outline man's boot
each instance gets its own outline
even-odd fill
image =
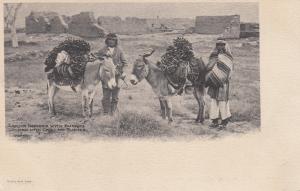
[[[112,102],[111,105],[111,115],[114,115],[117,109],[118,102]]]
[[[219,124],[218,123],[219,119],[218,118],[216,119],[212,119],[212,123],[208,126],[211,128],[217,128]]]
[[[222,121],[220,125],[219,124],[219,128],[220,130],[225,129],[231,118],[230,117],[223,120]]]
[[[104,115],[108,115],[110,111],[111,104],[109,102],[103,101],[102,100],[103,112]]]

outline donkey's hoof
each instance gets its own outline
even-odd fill
[[[56,118],[56,114],[51,114],[49,115],[50,119],[52,119]]]
[[[168,122],[168,124],[171,124],[173,121],[173,119],[169,119]]]
[[[197,123],[205,124],[204,123],[204,119],[200,119],[198,118],[194,121]]]
[[[84,117],[82,118],[86,119],[90,119],[92,117],[88,114],[86,114],[82,116]]]

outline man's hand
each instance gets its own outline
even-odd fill
[[[126,74],[124,73],[122,73],[120,77],[123,81],[126,77]]]

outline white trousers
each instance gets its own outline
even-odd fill
[[[221,117],[222,120],[226,119],[230,117],[231,117],[230,109],[229,105],[229,101],[218,101],[215,99],[211,99],[210,112],[209,111],[210,119],[216,119]]]

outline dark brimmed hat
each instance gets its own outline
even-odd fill
[[[107,46],[107,41],[110,40],[115,40],[117,46],[118,42],[118,38],[116,34],[114,33],[110,33],[106,35],[105,43]]]
[[[117,35],[115,33],[110,33],[106,35],[106,39],[118,40],[116,39],[118,38]]]
[[[217,40],[216,45],[226,45],[226,41],[224,40]]]

